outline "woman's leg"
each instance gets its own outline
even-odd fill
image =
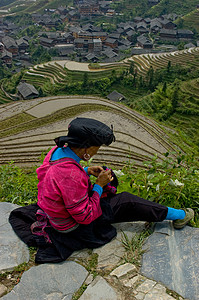
[[[109,200],[110,205],[113,211],[114,217],[114,222],[122,222],[139,221],[158,222],[163,221],[166,217],[168,212],[168,208],[167,207],[157,203],[146,200],[134,195],[127,192],[123,192],[115,195]]]

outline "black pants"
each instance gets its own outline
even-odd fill
[[[134,195],[127,192],[122,192],[124,193],[120,193],[113,196],[109,199],[109,203],[113,212],[113,223],[120,222],[140,221],[157,222],[163,221],[166,217],[167,216],[168,208],[160,204],[146,200]]]
[[[101,200],[102,215],[98,218],[89,224],[80,224],[78,228],[68,233],[59,232],[51,227],[46,228],[46,232],[47,232],[53,244],[46,243],[46,242],[43,236],[37,236],[32,234],[30,227],[36,220],[36,212],[39,207],[36,203],[25,207],[20,207],[11,212],[9,220],[16,234],[29,246],[36,246],[39,248],[35,258],[36,263],[61,262],[71,255],[73,251],[80,250],[84,248],[96,248],[104,245],[112,240],[116,235],[116,229],[110,224],[119,222],[142,221],[156,222],[163,221],[166,217],[168,209],[164,206],[153,202],[148,201],[126,192],[123,192]]]

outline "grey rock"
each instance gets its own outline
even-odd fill
[[[157,283],[151,280],[147,279],[137,288],[137,290],[138,292],[147,293],[153,289],[153,288],[156,284]]]
[[[97,276],[94,281],[90,284],[86,290],[79,299],[80,300],[117,300],[121,299],[120,297],[115,291],[106,281],[106,280],[99,276]]]
[[[173,222],[165,221],[156,225],[154,233],[147,240],[143,248],[146,251],[143,256],[141,271],[143,275],[156,281],[162,282],[165,286],[181,295],[183,297],[192,300],[199,300],[199,270],[198,266],[199,256],[199,229],[187,226],[180,230],[174,230],[172,223]]]
[[[123,237],[123,233],[125,233],[130,240],[131,240],[133,236],[137,233],[141,233],[144,229],[144,222],[129,222],[127,223],[115,223],[114,226],[116,228],[117,232],[117,238],[113,239],[110,243],[106,244],[106,245],[94,250],[93,252],[98,254],[98,266],[97,268],[101,270],[110,270],[119,264],[125,252],[125,250],[122,244]]]
[[[114,226],[116,228],[117,232],[117,239],[122,240],[123,238],[123,233],[127,235],[127,237],[131,240],[134,235],[136,234],[140,234],[145,228],[145,222],[129,222],[125,223],[125,222],[123,223],[115,223]]]
[[[0,297],[2,297],[5,293],[6,295],[7,289],[7,287],[2,284],[0,284]]]
[[[129,279],[124,279],[123,281],[123,285],[126,287],[134,288],[133,287],[136,283],[137,285],[137,283],[140,279],[141,276],[139,275],[137,275]]]
[[[110,270],[116,266],[120,262],[122,257],[123,257],[125,250],[123,246],[122,245],[121,241],[114,239],[109,243],[104,246],[101,247],[93,250],[93,253],[97,253],[98,255],[98,264],[97,268],[101,270]]]
[[[136,272],[137,269],[136,268],[133,264],[127,263],[125,264],[124,264],[118,267],[112,271],[110,275],[112,276],[116,276],[118,279],[133,273]]]
[[[47,300],[71,300],[73,295],[81,286],[86,278],[88,274],[84,267],[76,263],[71,261],[61,263],[57,264],[48,264],[36,266],[31,268],[23,274],[20,282],[12,291],[2,298],[4,300],[40,300],[38,299]]]
[[[8,221],[9,216],[11,211],[20,206],[11,203],[1,202],[0,205],[0,271],[6,271],[11,270],[15,267],[22,263],[30,261],[29,260],[29,251],[27,246],[17,237]]]

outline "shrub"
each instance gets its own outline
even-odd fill
[[[196,225],[199,226],[199,222],[198,218],[199,214],[199,169],[197,163],[193,157],[186,157],[180,153],[176,156],[166,153],[165,158],[161,163],[155,155],[151,160],[144,163],[144,168],[138,168],[136,171],[128,162],[122,170],[124,174],[119,179],[119,187],[118,192],[127,191],[140,197],[153,201],[158,202],[164,205],[179,208],[190,207],[194,209],[196,214]]]

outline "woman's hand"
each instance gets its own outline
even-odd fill
[[[103,171],[103,168],[100,166],[91,166],[93,167],[88,167],[88,175],[92,175],[96,177],[98,177],[101,171]]]
[[[111,170],[105,170],[103,169],[100,173],[96,181],[96,184],[100,185],[103,188],[105,186],[114,179],[111,174]]]

